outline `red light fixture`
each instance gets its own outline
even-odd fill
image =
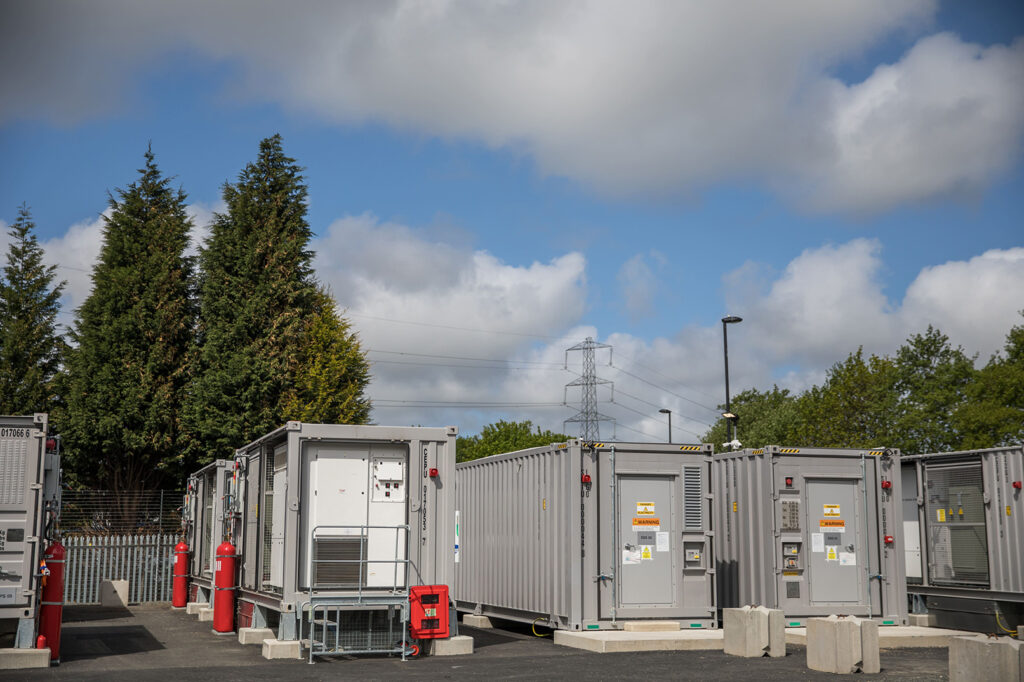
[[[892,488],[892,483],[890,480],[886,479],[882,479],[881,484],[881,488],[885,490],[888,490]]]
[[[793,487],[793,477],[785,477],[785,485],[788,489]]]
[[[886,535],[884,539],[885,545],[890,546],[894,544],[894,537],[890,535]]]
[[[429,471],[429,477],[432,478],[436,478],[439,476],[439,472],[437,468],[430,468]]]
[[[1013,481],[1011,486],[1015,489],[1020,490],[1022,489],[1022,481]]]
[[[583,473],[581,477],[581,482],[584,484],[590,484],[592,481],[591,476],[587,473]]]

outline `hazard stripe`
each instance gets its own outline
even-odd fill
[[[781,453],[788,454],[797,454],[801,451],[800,450],[795,448],[782,448],[778,451]]]
[[[764,450],[762,449],[755,449],[757,450],[753,450],[752,454],[763,454]]]
[[[679,448],[682,451],[700,451],[704,448],[700,445],[684,445]]]

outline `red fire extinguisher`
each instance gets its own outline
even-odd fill
[[[49,574],[43,586],[38,630],[40,637],[44,637],[51,650],[51,662],[60,664],[60,646],[62,615],[64,598],[64,579],[65,549],[59,542],[55,542],[49,546],[44,555]]]
[[[172,606],[176,608],[184,608],[187,604],[188,572],[188,560],[189,550],[188,546],[184,541],[180,541],[174,548],[174,553],[175,557],[173,567],[172,588]]]
[[[236,550],[233,544],[225,540],[216,550],[215,594],[214,598],[213,631],[221,633],[230,633],[234,631],[235,589],[236,589],[235,578]]]

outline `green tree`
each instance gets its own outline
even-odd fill
[[[834,364],[828,372],[824,383],[805,392],[797,399],[797,415],[791,443],[807,447],[867,448],[879,446],[892,446],[897,437],[894,431],[894,416],[898,402],[896,365],[889,357],[872,355],[866,361],[860,348],[844,361]]]
[[[54,284],[56,267],[43,264],[43,251],[35,234],[35,226],[28,207],[23,204],[9,232],[11,240],[0,286],[0,414],[27,414],[51,411],[55,405],[56,380],[65,343],[57,330],[56,319],[60,309],[60,299],[65,285],[63,281]]]
[[[279,134],[261,141],[257,159],[241,171],[236,182],[222,188],[226,212],[215,217],[211,234],[200,254],[200,312],[194,384],[188,408],[189,429],[193,437],[192,457],[199,463],[230,455],[233,450],[294,417],[340,419],[354,423],[366,422],[369,406],[362,394],[368,376],[361,350],[350,333],[348,324],[337,317],[330,296],[319,290],[312,273],[312,252],[307,248],[312,234],[306,219],[307,189],[299,166],[284,153]]]
[[[976,373],[975,380],[966,387],[966,399],[959,407],[953,420],[961,440],[956,449],[984,448],[1024,443],[1024,324],[1012,327],[1007,336],[1003,354],[995,354],[986,366]]]
[[[479,435],[457,438],[457,461],[468,461],[487,456],[547,445],[568,440],[569,436],[546,430],[541,430],[539,426],[535,427],[530,420],[515,422],[501,420],[495,423],[484,426]]]
[[[349,322],[337,314],[333,297],[321,290],[318,295],[317,310],[309,319],[295,380],[283,403],[284,419],[318,423],[364,424],[369,420],[371,402],[363,393],[369,382],[369,366],[359,341]]]
[[[191,224],[186,212],[186,194],[170,187],[170,180],[162,175],[149,148],[137,181],[109,197],[110,213],[104,220],[102,249],[92,273],[93,291],[80,308],[71,335],[74,346],[67,355],[66,408],[60,419],[68,461],[80,481],[122,493],[154,488],[169,480],[180,481],[182,460],[181,412],[188,381],[187,355],[194,331],[193,262],[186,255]]]
[[[783,389],[773,386],[772,390],[763,392],[753,389],[742,391],[730,400],[731,411],[738,417],[737,428],[737,438],[748,447],[759,447],[770,444],[784,444],[792,442],[798,419],[797,400],[788,389]],[[712,443],[719,449],[728,441],[726,420],[720,417],[703,438],[703,442]],[[724,404],[718,407],[724,411]]]

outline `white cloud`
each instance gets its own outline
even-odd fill
[[[621,288],[624,305],[631,318],[635,320],[651,316],[654,312],[654,300],[657,290],[657,278],[654,272],[648,264],[644,254],[636,254],[624,263],[617,274],[617,280]],[[664,263],[664,257],[657,252],[652,252],[652,259],[659,265]]]
[[[944,34],[923,38],[895,64],[881,66],[862,83],[842,84],[831,76],[838,66],[860,59],[874,43],[894,34],[917,36],[935,18],[935,0],[861,0],[717,3],[675,2],[622,3],[573,1],[307,3],[300,5],[187,1],[158,3],[111,0],[63,6],[58,16],[44,3],[20,4],[9,12],[0,44],[0,86],[19,95],[0,104],[0,121],[43,115],[67,123],[123,106],[131,82],[155,59],[183,46],[240,70],[229,86],[235,96],[263,98],[344,124],[379,122],[416,133],[473,140],[530,154],[542,172],[574,178],[599,191],[619,195],[681,196],[720,181],[751,180],[775,188],[803,206],[861,212],[979,190],[1019,157],[1024,111],[1024,44],[983,48]]]

